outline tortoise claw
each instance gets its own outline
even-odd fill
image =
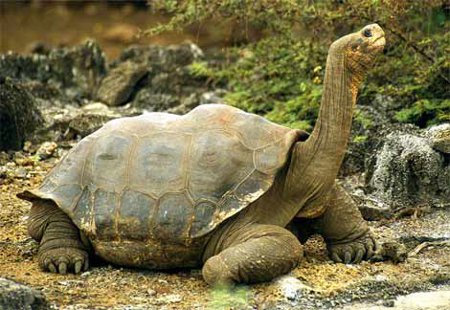
[[[364,256],[364,250],[360,249],[358,249],[354,259],[354,263],[360,263],[362,260]]]
[[[72,272],[76,274],[80,273],[82,269],[87,270],[89,265],[88,262],[88,256],[87,252],[81,249],[75,248],[56,248],[58,249],[43,250],[39,255],[39,261],[40,265],[43,270],[47,270],[53,273],[58,273],[64,275],[68,272]]]
[[[74,272],[75,274],[79,274],[81,271],[81,270],[83,263],[80,261],[76,261],[78,262],[75,262],[74,268]]]
[[[331,255],[331,257],[333,261],[338,263],[342,263],[342,260],[336,252],[332,252]]]
[[[351,258],[352,258],[351,252],[347,251],[346,251],[344,255],[344,262],[345,264],[349,264],[351,262]]]
[[[59,265],[58,269],[60,274],[64,274],[63,275],[67,273],[67,264],[65,262],[61,262]]]
[[[345,264],[354,263],[358,263],[364,259],[368,260],[373,256],[378,247],[376,242],[371,234],[367,234],[351,242],[338,244],[329,244],[328,247],[329,254],[332,260],[336,262],[340,263],[344,262]]]
[[[48,270],[52,273],[57,273],[57,270],[55,266],[51,261],[47,266]]]

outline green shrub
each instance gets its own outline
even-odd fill
[[[395,117],[398,121],[406,123],[413,123],[423,127],[435,124],[438,124],[445,121],[450,121],[450,99],[442,100],[433,100],[424,99],[417,101],[409,107],[401,110],[396,113]]]
[[[224,100],[230,104],[251,112],[261,114],[274,121],[289,126],[310,130],[314,124],[319,105],[327,50],[332,41],[367,24],[377,21],[385,30],[388,44],[386,55],[381,55],[376,67],[370,72],[358,99],[360,104],[373,104],[376,95],[386,98],[387,109],[395,112],[393,121],[407,122],[422,126],[448,121],[449,115],[448,100],[450,96],[450,39],[448,13],[448,4],[442,0],[417,1],[413,0],[352,0],[344,1],[272,0],[250,1],[241,0],[211,1],[185,0],[151,1],[154,10],[164,10],[172,15],[171,21],[167,24],[150,29],[148,33],[179,29],[198,23],[217,23],[224,20],[243,33],[254,28],[263,36],[260,40],[230,47],[226,53],[229,58],[225,65],[212,68],[202,62],[191,65],[191,74],[205,76],[212,80],[226,83],[230,91]]]

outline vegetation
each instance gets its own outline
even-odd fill
[[[314,124],[321,96],[325,61],[328,47],[333,40],[372,22],[378,22],[386,32],[388,44],[386,53],[366,81],[359,97],[359,104],[370,104],[381,99],[384,108],[390,111],[396,121],[413,123],[421,127],[450,120],[450,48],[449,19],[450,5],[444,0],[417,1],[413,0],[350,0],[346,1],[276,0],[249,1],[243,0],[183,0],[151,1],[151,8],[171,13],[171,22],[148,30],[150,34],[191,26],[204,27],[211,24],[226,23],[233,30],[231,35],[241,40],[227,50],[228,60],[223,66],[209,66],[205,63],[195,63],[191,70],[194,75],[207,76],[211,82],[227,84],[230,91],[225,99],[228,103],[248,111],[261,114],[272,120],[293,127],[310,130]],[[362,126],[366,126],[371,122],[365,117],[357,117]],[[259,36],[253,36],[256,29]]]
[[[227,285],[219,285],[210,289],[209,295],[208,309],[220,310],[237,309],[242,309],[249,305],[249,296],[250,292],[248,287],[242,286],[231,287]]]

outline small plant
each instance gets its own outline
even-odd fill
[[[188,68],[190,74],[195,77],[210,77],[214,75],[211,69],[209,68],[207,63],[205,62],[193,62]]]
[[[424,99],[416,102],[410,107],[401,110],[396,113],[395,117],[398,121],[406,123],[413,123],[421,127],[425,127],[431,125],[440,123],[446,121],[450,121],[450,99],[444,100],[432,100]]]
[[[210,296],[208,305],[207,309],[221,310],[236,309],[241,309],[245,308],[248,304],[250,291],[248,287],[244,286],[239,286],[233,287],[225,285],[217,285],[210,290]]]

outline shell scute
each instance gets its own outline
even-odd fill
[[[80,194],[82,189],[81,188],[78,184],[63,184],[58,186],[54,189],[52,194],[54,195],[55,199],[63,203],[67,204],[67,207],[70,208],[74,205]]]
[[[190,137],[177,133],[166,133],[151,135],[140,139],[131,162],[130,177],[129,187],[156,197],[160,196],[166,192],[171,191],[182,191],[184,187],[186,177],[185,166],[185,159],[189,147]]]
[[[82,194],[75,207],[71,212],[72,218],[77,226],[81,229],[89,235],[87,236],[93,236],[95,232],[95,228],[93,225],[93,207],[92,203],[93,199],[91,193],[87,187],[85,187],[82,192]]]
[[[189,228],[193,213],[193,205],[185,193],[167,193],[159,200],[157,213],[155,215],[155,225],[152,232],[154,236],[156,236],[161,240],[166,240],[166,242],[182,243],[188,239]]]
[[[197,203],[194,209],[194,215],[193,220],[189,234],[192,238],[203,235],[211,230],[211,226],[213,226],[214,222],[214,218],[217,208],[216,203],[208,201],[202,201]]]
[[[260,194],[260,191],[265,192],[269,189],[272,184],[267,174],[257,171],[253,171],[251,175],[244,180],[236,189],[234,192],[234,194],[239,201],[243,202],[250,201],[254,201],[253,196]]]
[[[83,183],[86,184],[93,183],[97,187],[109,192],[120,192],[127,184],[127,166],[133,141],[130,137],[123,133],[114,132],[114,133],[99,137],[95,142],[92,154],[87,156],[88,157],[86,170],[84,174]]]
[[[131,190],[127,190],[121,195],[120,210],[118,220],[118,232],[120,237],[131,240],[146,240],[150,235],[149,219],[151,219],[156,209],[156,201],[150,197],[142,193]],[[128,206],[134,206],[132,208]]]
[[[252,157],[254,152],[244,146],[236,136],[224,131],[206,131],[193,137],[191,154],[189,162],[189,191],[195,200],[203,198],[218,200],[250,173],[253,169]]]
[[[240,133],[243,143],[252,149],[256,149],[268,144],[270,144],[284,135],[290,129],[275,124],[259,116],[240,111],[233,114],[233,118],[228,127],[233,130]],[[255,128],[250,128],[251,126]]]
[[[113,192],[109,192],[102,190],[97,190],[94,194],[94,205],[93,210],[95,226],[95,230],[98,238],[102,240],[111,240],[115,239],[116,235],[116,227],[115,223],[116,213],[115,214],[116,202],[115,204],[116,194]]]

